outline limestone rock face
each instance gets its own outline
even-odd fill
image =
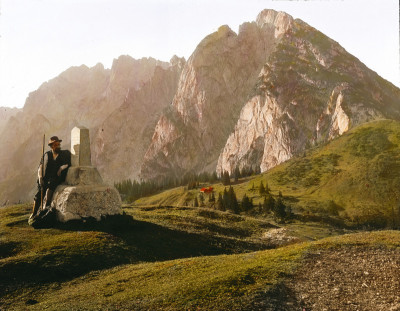
[[[267,12],[262,12],[256,22],[274,24],[277,30],[287,29],[281,40],[260,71],[253,95],[244,105],[234,130],[230,135],[219,157],[217,168],[218,174],[226,171],[233,173],[236,167],[258,169],[265,171],[287,160],[311,146],[328,141],[344,133],[354,126],[372,120],[382,118],[400,119],[400,108],[399,104],[400,90],[371,71],[357,59],[349,54],[337,43],[301,21],[275,16]]]
[[[277,102],[274,97],[264,96],[258,96],[254,97],[246,103],[242,110],[237,124],[234,131],[229,137],[225,146],[219,158],[217,168],[217,173],[221,174],[225,171],[232,173],[237,166],[240,170],[247,168],[257,169],[258,166],[264,171],[274,166],[287,160],[303,146],[305,138],[300,135],[295,134],[297,126],[289,112],[284,110]]]
[[[259,23],[254,22],[241,24],[238,35],[227,26],[222,26],[214,33],[202,40],[184,67],[179,80],[178,88],[168,111],[160,117],[150,145],[147,151],[141,170],[141,178],[149,179],[164,175],[180,176],[186,171],[213,171],[216,167],[218,156],[234,126],[244,102],[252,92],[260,69],[274,49],[286,30],[282,30],[278,35],[275,31],[274,23],[283,24],[278,16],[287,16],[274,11],[268,11],[271,19],[260,17]],[[287,30],[291,27],[285,26]]]
[[[264,171],[286,160],[309,147],[329,140],[341,135],[353,126],[378,118],[400,118],[399,89],[382,79],[354,57],[346,52],[340,45],[300,20],[295,20],[288,14],[265,9],[257,17],[255,22],[242,24],[238,35],[226,26],[221,26],[218,31],[206,37],[198,46],[183,69],[178,88],[168,112],[160,117],[141,169],[141,177],[145,179],[168,175],[179,177],[186,172],[216,171],[221,174],[225,169],[231,173],[236,168],[252,167]]]
[[[94,142],[92,146],[93,154],[93,162],[98,168],[105,180],[110,183],[127,179],[138,179],[141,166],[147,149],[150,144],[153,132],[160,114],[170,105],[177,88],[178,80],[185,62],[184,58],[179,58],[175,56],[168,67],[157,67],[154,71],[153,76],[137,90],[131,90],[124,100],[123,104],[106,118],[99,126],[93,138]]]
[[[284,12],[278,12],[271,10],[264,10],[257,16],[256,21],[257,25],[261,28],[266,26],[267,27],[272,27],[274,30],[274,37],[277,38],[282,35],[289,31],[292,27],[293,23],[293,17]]]

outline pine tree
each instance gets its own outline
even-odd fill
[[[293,216],[292,207],[289,205],[287,205],[285,209],[286,216],[285,214],[286,219],[291,219]]]
[[[233,211],[235,214],[239,214],[240,210],[239,209],[239,204],[237,200],[236,194],[235,193],[233,187],[230,187],[228,195],[229,199],[229,209]]]
[[[283,202],[282,196],[278,196],[278,198],[275,205],[274,210],[273,209],[275,217],[280,219],[283,220],[286,216],[286,207]]]
[[[195,197],[194,203],[194,207],[199,207],[199,203],[197,197]]]
[[[204,206],[205,198],[204,199],[204,195],[205,194],[201,193],[199,195],[200,206]]]
[[[237,182],[241,176],[240,175],[240,171],[238,167],[236,167],[234,173],[235,182]]]
[[[270,195],[267,195],[264,199],[263,206],[263,210],[265,213],[269,213],[275,209],[275,202],[274,198]]]
[[[224,210],[230,209],[229,199],[228,192],[225,187],[222,198],[223,206]]]
[[[260,183],[259,192],[260,196],[266,195],[265,194],[265,188],[262,181]]]
[[[249,171],[248,169],[248,174],[249,176],[253,176],[254,174],[254,172],[253,167],[250,167]]]
[[[222,210],[220,211],[225,211],[224,205],[223,203],[223,199],[221,193],[219,193],[217,203],[217,209]]]
[[[266,194],[270,194],[270,189],[268,185],[268,183],[266,180],[265,193]]]
[[[214,203],[215,201],[215,196],[213,191],[209,197],[209,203]]]
[[[217,173],[214,171],[211,176],[210,181],[211,182],[213,183],[217,181],[218,179]]]
[[[230,176],[228,172],[226,171],[224,171],[222,178],[222,182],[224,186],[225,184],[225,186],[230,185]]]
[[[242,204],[241,202],[242,207],[242,211],[246,212],[250,210],[251,208],[251,203],[249,197],[245,194],[247,193],[245,193],[242,199]]]

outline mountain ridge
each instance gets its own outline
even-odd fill
[[[335,42],[304,22],[285,13],[264,9],[253,22],[244,22],[236,35],[228,26],[222,26],[200,42],[188,61],[174,57],[167,63],[150,58],[134,59],[125,54],[114,60],[112,69],[105,69],[100,63],[91,68],[83,65],[68,69],[30,94],[19,118],[11,117],[0,135],[0,165],[0,201],[18,202],[28,200],[34,191],[35,172],[40,154],[42,133],[48,136],[57,135],[63,139],[64,148],[68,148],[70,130],[78,124],[90,128],[94,163],[108,182],[129,178],[142,179],[159,179],[163,177],[177,177],[190,173],[234,171],[236,167],[267,170],[314,145],[322,143],[344,133],[355,125],[375,119],[386,118],[399,119],[399,106],[400,90],[374,73]],[[146,105],[152,111],[151,116],[146,113]]]

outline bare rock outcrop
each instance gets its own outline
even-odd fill
[[[218,156],[234,126],[244,102],[254,87],[260,69],[285,33],[289,31],[293,19],[285,13],[267,10],[259,14],[257,22],[245,23],[240,26],[238,35],[227,26],[222,26],[214,33],[206,37],[198,46],[185,65],[180,78],[178,88],[168,112],[160,118],[150,146],[147,151],[141,171],[141,178],[149,179],[164,175],[178,176],[188,171],[213,171],[216,167]],[[171,131],[161,134],[161,130]],[[159,140],[163,136],[168,139]],[[275,27],[280,27],[278,33]]]
[[[224,148],[219,157],[217,168],[219,174],[225,171],[232,173],[237,168],[251,168],[265,171],[285,161],[309,147],[332,139],[344,133],[354,126],[372,120],[382,118],[400,119],[400,108],[399,104],[400,90],[371,71],[357,59],[349,54],[335,42],[300,20],[291,21],[284,24],[287,31],[280,41],[278,46],[260,71],[254,94],[244,105],[234,130],[228,138]],[[273,21],[272,17],[267,14],[262,20]]]
[[[246,167],[252,167],[254,163],[268,163],[270,167],[274,166],[290,158],[293,154],[293,152],[289,135],[291,128],[285,123],[290,121],[290,117],[283,111],[274,98],[255,96],[243,107],[237,124],[234,131],[229,137],[217,164],[217,173],[221,175],[224,171],[233,172],[237,166],[241,170]]]

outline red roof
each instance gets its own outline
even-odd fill
[[[205,187],[201,188],[200,192],[207,193],[213,192],[213,187],[209,186],[211,187]]]

